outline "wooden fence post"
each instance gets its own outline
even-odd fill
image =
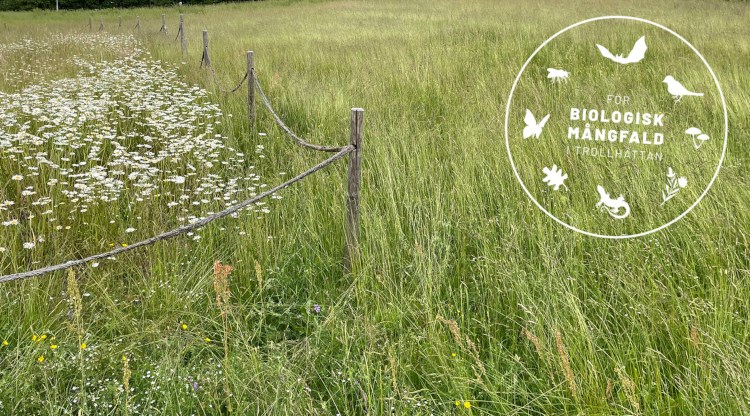
[[[255,80],[254,57],[254,51],[247,51],[247,74],[248,92],[247,90],[248,120],[251,131],[255,125],[255,116],[256,112],[255,107]]]
[[[120,15],[118,18],[118,29],[121,29],[122,27],[122,18]]]
[[[166,21],[165,13],[161,15],[162,19],[162,25],[159,32],[166,36],[167,32]]]
[[[187,47],[185,30],[184,23],[184,15],[180,13],[180,24],[179,29],[181,45],[181,50],[183,57],[187,52]]]
[[[103,17],[102,19],[100,16],[100,20],[99,31],[103,31],[104,29]]]
[[[352,108],[350,122],[350,145],[354,146],[354,150],[349,154],[349,165],[347,183],[347,202],[344,262],[344,273],[351,272],[353,263],[357,260],[358,252],[359,228],[359,212],[360,198],[362,145],[363,137],[363,127],[364,109],[360,108]]]
[[[90,15],[88,25],[89,25],[89,29],[91,32],[92,28],[92,20],[93,20],[91,16]]]
[[[208,68],[211,66],[208,48],[208,34],[207,30],[203,30],[202,34],[203,40],[203,53],[201,61],[201,67],[204,67]]]

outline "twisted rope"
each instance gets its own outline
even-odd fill
[[[254,197],[234,205],[224,210],[187,225],[182,226],[130,245],[114,249],[110,251],[90,256],[82,259],[67,261],[67,262],[30,271],[0,276],[0,283],[30,278],[80,265],[89,262],[121,254],[142,247],[157,243],[202,227],[213,221],[235,213],[242,209],[287,187],[322,169],[351,152],[355,148],[349,145],[342,148],[339,152],[322,162],[312,167],[289,180],[273,188]]]
[[[205,48],[202,54],[200,63],[199,68],[205,68],[210,71],[211,76],[214,83],[220,91],[227,95],[236,92],[244,83],[247,79],[249,75],[247,71],[243,76],[237,86],[230,90],[226,90],[221,87],[219,82],[215,71],[210,63],[210,59],[207,54]]]
[[[248,73],[246,72],[241,80],[237,86],[230,90],[226,90],[222,88],[219,84],[216,74],[212,67],[208,67],[208,68],[211,72],[213,81],[214,83],[221,92],[228,95],[233,93],[239,90],[248,78]]]
[[[227,94],[230,94],[235,92],[244,84],[248,77],[248,72],[246,72],[243,77],[242,79],[236,87],[229,91],[223,91]]]
[[[294,134],[276,113],[271,105],[269,100],[263,91],[258,79],[256,77],[255,83],[265,105],[279,126],[299,145],[303,147],[319,151],[328,152],[338,152],[349,146],[336,147],[316,145],[306,141]]]

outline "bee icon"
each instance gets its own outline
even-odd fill
[[[551,79],[551,82],[554,83],[561,82],[559,81],[563,80],[567,81],[569,77],[570,73],[567,71],[561,69],[549,68],[547,69],[548,73],[547,78]]]

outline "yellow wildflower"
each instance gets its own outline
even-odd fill
[[[44,334],[38,339],[41,341],[45,340],[48,337],[46,336],[48,335]]]
[[[455,406],[458,407],[461,405],[461,401],[460,400],[456,400],[455,402]]]
[[[85,349],[87,348],[87,344],[85,342],[81,344],[80,347],[81,349]]]
[[[45,359],[44,355],[40,355],[37,359],[38,362],[41,363],[45,360]]]
[[[205,342],[209,342],[210,344],[211,340],[209,337],[206,337],[205,340]]]
[[[53,345],[50,345],[50,349],[54,350],[58,348],[59,347],[55,344],[51,344]]]
[[[469,401],[464,401],[464,403],[463,404],[466,409],[470,409],[472,405],[471,404]]]
[[[7,346],[9,345],[9,341],[5,340],[3,340],[2,343],[3,346]]]
[[[188,328],[188,326],[186,324],[182,323],[181,325],[181,329],[183,330],[187,330]]]
[[[32,341],[37,341],[38,338],[37,335],[33,334],[35,335],[32,335]]]

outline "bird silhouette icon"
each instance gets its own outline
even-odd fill
[[[667,84],[668,91],[674,98],[675,102],[679,102],[683,96],[703,96],[703,93],[699,93],[693,92],[689,90],[685,87],[678,81],[670,75],[669,75],[664,78],[663,82]]]

